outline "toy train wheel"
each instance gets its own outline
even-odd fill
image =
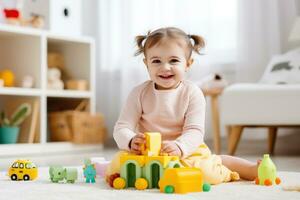
[[[116,178],[113,182],[113,188],[117,189],[121,189],[125,188],[126,184],[126,183],[125,179],[124,179],[120,177]]]
[[[31,180],[30,179],[29,175],[24,175],[23,178],[24,182],[25,181]]]
[[[16,181],[17,180],[17,176],[18,175],[14,174],[12,175],[11,176],[11,180]]]
[[[143,190],[147,188],[148,187],[148,183],[146,179],[142,178],[138,178],[135,183],[135,188],[139,190]]]
[[[164,188],[164,192],[167,193],[174,193],[175,189],[174,186],[168,185]]]

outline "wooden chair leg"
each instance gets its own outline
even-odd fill
[[[274,154],[275,142],[276,144],[277,130],[278,128],[276,127],[269,127],[268,130],[268,148],[269,154],[273,155]]]
[[[231,126],[230,129],[228,145],[228,154],[230,155],[234,155],[238,144],[244,127],[242,126]]]

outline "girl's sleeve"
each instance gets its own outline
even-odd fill
[[[201,90],[198,86],[194,86],[190,94],[189,103],[186,114],[185,115],[185,121],[184,123],[182,135],[176,139],[176,143],[180,148],[182,152],[182,156],[185,157],[193,153],[204,141],[204,135],[205,113],[205,109],[206,105],[205,98]]]
[[[141,107],[140,96],[140,88],[136,87],[138,88],[133,89],[129,95],[125,104],[123,107],[118,120],[115,125],[114,129],[113,136],[119,148],[123,150],[129,150],[129,143],[132,138],[136,135],[135,130],[140,119],[142,111]]]

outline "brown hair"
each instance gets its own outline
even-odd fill
[[[164,38],[181,39],[185,44],[187,48],[187,56],[188,60],[190,58],[193,51],[199,54],[200,54],[200,51],[205,45],[204,39],[201,36],[197,35],[189,35],[180,29],[173,27],[168,27],[164,28],[161,28],[156,30],[152,32],[149,31],[147,35],[142,35],[136,36],[135,40],[137,45],[138,49],[135,54],[135,56],[139,55],[143,53],[146,54],[146,50],[157,44]],[[193,39],[193,45],[192,43],[191,39],[192,41]]]

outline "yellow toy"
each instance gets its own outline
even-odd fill
[[[203,184],[203,176],[200,169],[192,168],[182,168],[178,156],[159,155],[161,146],[161,137],[160,133],[154,133],[148,132],[145,133],[146,139],[146,144],[143,146],[142,155],[137,155],[126,152],[120,152],[116,158],[112,162],[115,169],[110,171],[112,175],[106,180],[116,189],[121,189],[129,187],[134,187],[139,190],[143,190],[147,188],[158,188],[167,193],[179,193],[194,192],[207,191],[211,188],[209,184]],[[121,167],[118,171],[116,168],[117,165]],[[118,178],[117,171],[121,172]],[[115,177],[110,180],[112,176]]]
[[[146,132],[145,134],[144,132],[146,139],[146,147],[144,144],[142,147],[142,153],[143,155],[152,156],[158,156],[160,154],[161,142],[161,134],[157,132]]]
[[[21,180],[27,181],[36,179],[38,175],[38,170],[35,164],[33,163],[29,160],[16,160],[9,169],[8,172],[9,177],[14,181]]]
[[[14,81],[15,77],[13,72],[9,70],[4,70],[0,72],[0,80],[1,78],[4,82],[4,86],[7,87],[13,87],[14,85]]]
[[[209,191],[210,189],[210,185],[208,184],[203,184],[203,177],[202,172],[200,169],[196,168],[176,168],[170,169],[172,168],[165,170],[163,177],[160,179],[159,184],[160,191],[166,193],[177,193],[182,194],[190,192],[196,192]]]

